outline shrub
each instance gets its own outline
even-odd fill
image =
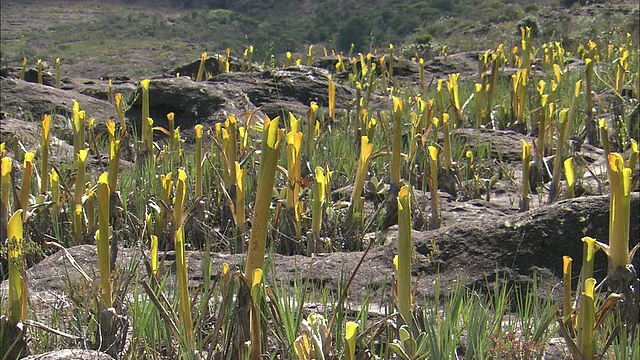
[[[531,35],[532,37],[536,37],[539,33],[539,27],[538,22],[536,18],[532,16],[527,16],[519,21],[518,20],[517,27],[517,32],[518,36],[521,33],[520,30],[523,27],[529,27],[531,30]]]
[[[425,32],[417,35],[414,40],[414,43],[422,45],[427,45],[431,44],[433,40],[433,36],[430,34]]]
[[[349,50],[352,43],[355,44],[355,51],[362,51],[363,44],[368,44],[368,39],[373,27],[371,21],[367,18],[363,16],[356,16],[349,17],[347,21],[337,34],[337,47],[341,50]]]

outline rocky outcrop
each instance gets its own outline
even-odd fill
[[[85,95],[75,91],[69,91],[12,78],[1,78],[0,83],[2,90],[0,94],[1,112],[3,117],[12,117],[26,119],[39,122],[44,114],[58,114],[68,118],[72,117],[74,100],[78,102],[81,109],[86,111],[87,117],[93,117],[99,121],[104,121],[108,119],[115,119],[117,115],[114,107],[109,102]]]
[[[290,112],[297,116],[305,117],[311,102],[315,102],[320,106],[328,106],[328,72],[318,68],[302,66],[280,69],[270,69],[259,71],[222,73],[212,76],[207,81],[195,82],[188,77],[151,79],[149,87],[150,113],[155,125],[166,127],[166,113],[175,112],[176,125],[184,129],[188,129],[199,123],[212,124],[226,120],[228,114],[240,115],[252,113],[262,118],[265,114],[272,118],[286,115]],[[336,111],[354,109],[355,92],[347,86],[336,83]],[[138,95],[127,114],[136,124],[140,124],[141,112],[141,99]],[[371,103],[374,108],[390,106],[390,101],[384,97],[374,94],[371,99]]]
[[[43,354],[36,355],[32,355],[22,359],[24,360],[112,360],[114,359],[110,356],[101,352],[93,350],[75,349],[63,349],[65,350],[60,350],[48,352]]]
[[[547,291],[562,277],[562,255],[573,257],[574,275],[579,273],[582,255],[582,237],[589,236],[605,242],[608,236],[609,196],[588,196],[559,202],[520,214],[504,215],[503,211],[482,211],[483,216],[476,216],[477,220],[462,221],[434,231],[414,231],[412,237],[416,252],[413,267],[413,273],[421,278],[416,289],[418,294],[429,297],[433,294],[432,283],[436,276],[445,281],[456,281],[457,275],[462,275],[469,286],[496,281],[498,275],[515,282],[530,282],[533,275],[545,276]],[[41,318],[46,316],[46,309],[59,301],[71,284],[85,283],[88,279],[77,270],[81,267],[96,283],[98,274],[96,248],[92,245],[82,245],[51,255],[27,271],[31,301],[38,304],[38,312]],[[340,281],[336,274],[352,272],[364,252],[319,253],[313,257],[272,254],[266,266],[277,264],[274,268],[276,280],[291,284],[295,276],[309,276],[310,284],[337,291]],[[352,286],[352,300],[356,302],[365,296],[367,287],[382,288],[388,285],[393,271],[393,255],[397,252],[396,231],[392,230],[377,236],[385,245],[375,247],[367,254]],[[187,254],[190,285],[196,287],[202,282],[202,252],[193,251]],[[148,255],[134,249],[122,249],[118,252],[117,267],[121,269],[131,269]],[[241,267],[245,256],[213,252],[211,259],[214,277],[224,263]],[[640,235],[640,194],[633,192],[631,202],[630,238],[637,239]],[[601,281],[607,266],[606,257],[598,251],[595,264],[596,274]],[[175,252],[166,252],[163,257],[166,271],[175,272]],[[0,294],[5,297],[8,282],[4,281],[0,289]],[[365,236],[365,243],[376,238],[375,234]],[[479,205],[471,200],[468,207],[475,208]],[[71,266],[70,258],[74,259],[79,267]],[[459,205],[457,211],[474,211],[464,209]],[[138,265],[139,272],[144,268]],[[636,259],[635,266],[640,266]]]

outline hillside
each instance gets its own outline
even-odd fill
[[[229,47],[232,55],[240,56],[248,45],[255,46],[255,58],[262,61],[281,60],[287,50],[299,58],[304,56],[311,43],[319,56],[323,48],[348,53],[352,43],[356,46],[354,51],[369,52],[395,44],[396,53],[409,57],[417,55],[426,58],[439,54],[444,46],[447,53],[494,48],[501,41],[509,46],[519,44],[518,26],[524,24],[537,28],[535,42],[560,41],[568,50],[573,50],[579,42],[589,38],[604,42],[620,39],[627,32],[638,38],[640,16],[636,0],[605,1],[583,5],[566,0],[525,1],[521,0],[452,0],[402,1],[380,0],[366,2],[354,0],[304,1],[300,0],[266,1],[185,0],[176,2],[147,0],[139,1],[36,1],[2,2],[1,66],[19,66],[24,56],[33,64],[37,58],[49,63],[60,57],[64,65],[73,65],[73,74],[94,78],[104,76],[148,76],[197,58],[201,52],[221,53]],[[70,74],[68,66],[63,66],[63,74]]]

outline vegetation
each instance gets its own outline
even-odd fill
[[[120,358],[268,358],[297,359],[357,358],[454,359],[463,351],[466,359],[542,359],[547,341],[559,331],[574,359],[592,360],[604,354],[613,359],[630,359],[640,355],[640,342],[632,340],[638,326],[637,276],[631,263],[636,249],[629,249],[629,195],[637,186],[631,175],[638,165],[638,131],[632,110],[638,108],[640,83],[638,50],[631,35],[586,42],[569,50],[557,41],[536,45],[532,28],[520,28],[520,44],[512,50],[502,44],[479,55],[480,67],[476,77],[464,80],[456,73],[430,87],[422,75],[418,84],[404,83],[394,73],[394,47],[376,62],[372,54],[344,57],[351,72],[345,84],[355,89],[357,111],[336,110],[336,76],[328,79],[327,104],[309,103],[309,114],[289,114],[288,119],[255,119],[253,114],[234,114],[204,135],[202,127],[196,127],[196,152],[188,152],[172,113],[167,114],[170,129],[155,128],[149,114],[149,85],[153,80],[141,80],[142,129],[133,129],[124,119],[125,102],[119,93],[111,97],[120,121],[92,118],[75,102],[72,116],[75,162],[56,168],[47,161],[51,114],[43,115],[41,146],[31,153],[11,144],[1,144],[2,228],[6,229],[9,282],[8,302],[1,302],[0,344],[4,358],[23,356],[28,350],[24,333],[32,337],[31,352],[73,346],[79,341]],[[569,142],[596,127],[596,119],[605,117],[605,107],[587,109],[592,93],[608,91],[623,104],[618,117],[609,126],[603,119],[592,145],[604,148],[606,173],[600,181],[611,196],[610,236],[606,244],[584,237],[584,255],[578,288],[565,283],[565,297],[560,304],[549,297],[539,299],[536,280],[527,288],[511,288],[498,279],[490,289],[466,289],[461,283],[445,293],[436,280],[434,299],[414,299],[411,288],[411,231],[441,227],[438,193],[455,177],[462,198],[480,198],[479,184],[484,182],[486,198],[504,167],[485,166],[486,148],[456,141],[454,129],[469,128],[512,129],[537,136],[536,148],[523,140],[523,182],[511,186],[520,194],[522,211],[529,209],[532,190],[551,203],[574,195],[574,174],[591,171],[585,163],[566,163],[576,152]],[[398,255],[391,288],[381,289],[381,312],[373,317],[369,296],[356,308],[347,300],[354,273],[342,275],[337,293],[312,291],[301,276],[289,288],[276,282],[273,257],[264,255],[276,250],[309,256],[318,251],[365,250],[375,246],[375,239],[365,244],[364,233],[390,226],[376,222],[382,211],[399,225]],[[23,260],[27,242],[63,248],[86,243],[94,237],[98,250],[99,284],[88,277],[68,284],[72,311],[53,310],[45,319],[36,319],[27,302],[28,287]],[[228,9],[210,9],[191,12],[191,22],[227,27],[257,25],[256,20]],[[208,261],[211,251],[241,252],[247,243],[246,266],[235,270],[226,264],[213,275]],[[203,287],[195,290],[188,285],[187,247],[203,251]],[[121,141],[129,137],[138,145],[138,157],[131,171],[122,172],[119,163]],[[111,256],[116,245],[139,249],[140,257],[128,268],[117,268]],[[399,13],[347,19],[358,30],[380,29],[378,20],[394,24]],[[467,3],[440,0],[401,5],[419,14],[419,4],[442,13],[453,12]],[[611,262],[602,288],[594,277],[593,258],[598,249],[606,253]],[[554,157],[548,191],[533,171],[544,157]],[[128,350],[114,334],[129,331],[122,322],[102,320],[105,312],[129,319],[132,343]],[[137,28],[143,36],[162,38],[163,21],[150,18]],[[101,174],[87,166],[88,154],[108,153],[108,171]],[[413,194],[430,190],[430,214],[413,212]],[[158,248],[175,251],[175,274],[158,264]],[[391,185],[387,195],[373,208],[365,206],[363,195],[381,193],[380,181]],[[372,91],[392,98],[388,108],[374,108],[368,101]],[[94,121],[105,122],[108,133],[103,144],[94,140]],[[352,184],[349,202],[337,201],[331,192]],[[569,66],[569,51],[590,65],[586,69]],[[324,308],[303,316],[305,303],[326,303]],[[301,173],[302,159],[307,159],[316,176]],[[377,45],[370,41],[343,50],[356,51]],[[215,226],[220,237],[200,233],[205,226]],[[570,259],[564,258],[565,280],[570,282]],[[149,261],[146,275],[136,264]],[[415,31],[397,27],[397,36]],[[513,74],[502,76],[506,67],[517,69]],[[506,11],[507,21],[515,21],[518,17]],[[24,163],[18,175],[12,163]],[[154,130],[167,134],[166,138],[154,136]],[[308,62],[315,55],[309,46]]]
[[[18,66],[23,58],[62,59],[67,65],[87,61],[106,63],[105,75],[151,76],[160,71],[150,72],[148,63],[168,61],[174,65],[193,59],[203,50],[221,54],[226,48],[241,50],[251,44],[256,50],[256,60],[268,62],[271,55],[283,58],[286,51],[302,53],[312,44],[347,54],[354,43],[355,51],[370,52],[394,42],[403,53],[414,55],[415,48],[425,47],[425,34],[430,34],[432,51],[417,50],[426,59],[439,54],[439,50],[446,45],[450,52],[473,51],[492,48],[500,41],[509,47],[517,42],[520,26],[531,27],[538,45],[549,40],[560,41],[567,48],[576,47],[581,39],[601,40],[604,34],[632,33],[636,44],[638,39],[638,14],[612,9],[587,16],[573,19],[565,0],[539,0],[533,3],[520,0],[487,1],[465,0],[446,0],[378,1],[375,6],[364,5],[360,0],[327,1],[311,3],[287,0],[257,4],[252,1],[201,1],[167,2],[159,0],[140,1],[145,7],[113,3],[103,5],[100,16],[82,10],[87,6],[81,2],[70,6],[69,15],[56,7],[46,14],[40,27],[20,31],[4,28],[2,65]],[[148,62],[124,63],[122,55],[130,53],[133,48],[142,49],[149,57]],[[580,22],[580,27],[569,26]],[[285,27],[281,19],[287,19]]]

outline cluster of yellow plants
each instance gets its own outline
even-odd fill
[[[430,191],[431,209],[429,228],[434,229],[440,226],[438,190],[440,178],[458,170],[463,160],[454,158],[452,135],[467,122],[476,127],[503,127],[495,114],[510,110],[512,121],[538,130],[535,146],[523,140],[522,159],[521,211],[530,208],[530,170],[532,163],[551,154],[555,155],[548,202],[556,201],[560,195],[561,177],[564,169],[568,198],[573,197],[575,180],[573,158],[566,156],[569,140],[574,134],[583,88],[588,106],[586,128],[595,127],[592,93],[594,76],[599,77],[597,62],[615,57],[612,88],[619,95],[630,80],[638,84],[639,74],[630,70],[637,61],[637,52],[629,42],[616,49],[609,46],[603,55],[592,42],[578,51],[586,60],[584,77],[573,82],[565,68],[567,53],[558,43],[542,45],[541,65],[546,77],[535,82],[532,68],[538,49],[533,48],[530,29],[522,29],[521,47],[508,52],[503,45],[480,55],[479,77],[465,103],[459,73],[438,80],[433,99],[427,97],[423,65],[419,73],[420,94],[403,93],[394,77],[394,47],[376,63],[371,54],[346,57],[351,66],[349,82],[356,91],[354,133],[359,152],[347,214],[350,224],[362,228],[365,212],[362,195],[373,161],[378,157],[389,156],[389,185],[397,191],[389,201],[395,202],[398,209],[397,308],[403,323],[412,326],[411,256],[412,200],[413,187],[411,170],[418,161]],[[272,202],[278,170],[285,174],[284,206],[292,221],[294,240],[299,244],[307,236],[307,253],[315,253],[321,240],[323,215],[330,202],[331,173],[328,166],[315,166],[310,207],[304,202],[300,180],[303,156],[310,156],[317,149],[322,130],[318,103],[310,102],[306,130],[296,114],[289,114],[288,131],[279,127],[280,118],[265,118],[250,126],[251,114],[243,127],[233,115],[214,126],[210,137],[217,147],[216,155],[203,153],[204,126],[200,124],[195,126],[194,170],[189,178],[184,162],[174,161],[172,154],[184,155],[179,127],[175,128],[175,114],[167,114],[169,130],[154,128],[150,115],[149,80],[141,80],[142,101],[141,138],[139,151],[154,173],[166,158],[170,171],[156,179],[161,185],[157,198],[160,205],[145,212],[145,241],[151,248],[151,276],[159,276],[158,243],[167,232],[175,246],[182,350],[194,355],[198,347],[193,333],[192,308],[188,288],[186,253],[188,183],[193,180],[193,197],[196,201],[213,197],[204,179],[204,167],[213,157],[222,170],[218,203],[224,203],[235,228],[233,251],[244,252],[247,191],[243,162],[251,156],[249,130],[260,131],[260,156],[244,276],[250,295],[251,358],[260,359],[262,349],[260,311],[265,250],[272,216]],[[24,224],[28,222],[35,205],[49,198],[53,217],[60,213],[65,202],[75,243],[85,243],[93,236],[97,245],[100,276],[99,310],[112,307],[114,297],[113,268],[109,257],[113,229],[113,210],[118,197],[118,175],[122,142],[127,133],[122,95],[117,93],[112,98],[120,121],[106,120],[109,154],[108,171],[100,175],[95,183],[87,169],[87,158],[95,150],[94,121],[74,102],[73,113],[75,180],[73,189],[49,163],[51,116],[45,115],[42,120],[39,185],[32,189],[32,177],[36,170],[34,152],[25,152],[20,190],[13,205],[10,200],[13,161],[2,152],[0,218],[9,238],[9,321],[14,325],[25,318],[26,310],[24,268],[21,245]],[[595,345],[592,331],[596,323],[594,303],[593,254],[598,248],[604,250],[610,258],[609,277],[623,276],[629,264],[629,197],[632,171],[638,164],[638,144],[630,139],[632,154],[626,164],[619,154],[610,152],[608,126],[601,120],[598,134],[605,150],[612,197],[609,245],[585,238],[585,258],[582,269],[579,314],[574,317],[570,297],[571,259],[565,259],[565,293],[563,327],[575,327],[579,336],[575,347],[585,359],[593,358]],[[498,99],[499,73],[506,63],[520,68],[508,82],[509,96]],[[393,107],[372,117],[371,94],[378,89],[391,97]],[[336,109],[336,82],[329,76],[326,103],[328,119],[339,122],[340,116]],[[301,359],[319,351],[321,341],[309,342],[309,337],[302,337],[293,345]],[[346,358],[354,359],[358,326],[350,321],[346,326]],[[153,130],[161,130],[168,135],[168,145],[161,149],[154,143]],[[248,47],[244,53],[243,70],[252,70],[253,47]],[[202,81],[206,77],[204,66],[208,55],[204,51],[195,81]],[[464,154],[469,175],[473,175],[474,153],[468,149]],[[304,216],[307,208],[311,208],[311,232],[306,235]],[[230,52],[228,48],[222,64],[224,73],[230,71]],[[337,54],[336,72],[347,71],[341,54]],[[569,104],[562,103],[561,88],[570,88]],[[390,140],[375,151],[381,132]],[[278,165],[281,150],[286,152],[286,169]],[[307,66],[313,63],[313,49],[310,45],[306,60]],[[56,60],[56,83],[59,88],[60,62]],[[38,60],[38,81],[42,83],[41,64]],[[293,66],[292,55],[287,53],[287,66]],[[474,98],[475,111],[466,111]],[[403,136],[408,134],[407,144],[403,144]]]

